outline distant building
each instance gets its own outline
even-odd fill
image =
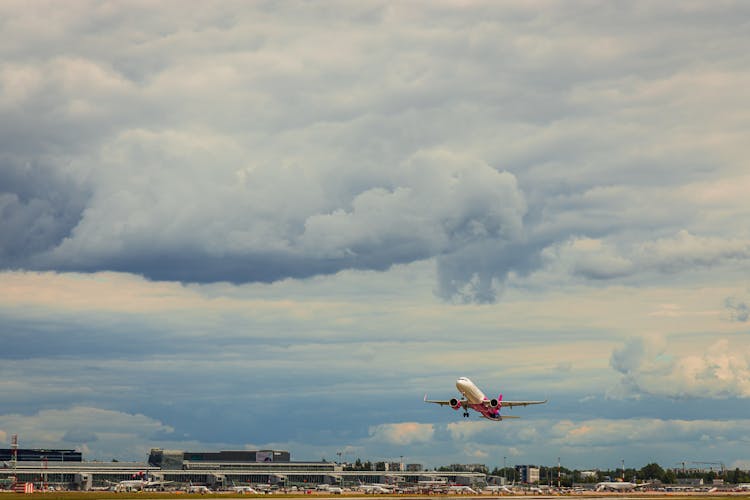
[[[597,471],[581,471],[580,473],[580,477],[585,480],[586,479],[592,479],[596,478],[598,474]]]
[[[534,484],[539,483],[540,475],[540,468],[536,466],[532,465],[516,465],[515,468],[517,475],[518,473],[519,482],[529,484]]]
[[[418,464],[415,463],[411,464],[406,464],[406,471],[409,472],[419,472],[423,471],[423,464]]]
[[[17,462],[42,462],[46,460],[48,462],[82,462],[82,453],[74,450],[64,449],[17,449]],[[13,460],[13,449],[0,449],[0,462],[9,462]]]
[[[678,485],[691,486],[701,486],[704,484],[704,480],[701,478],[677,478],[676,480]]]
[[[179,450],[165,450],[156,448],[151,450],[148,459],[150,465],[172,470],[187,469],[201,469],[207,466],[255,463],[286,463],[291,461],[290,453],[286,451],[274,450],[259,450],[255,451],[245,450],[210,452],[186,452]]]
[[[482,464],[451,464],[450,466],[442,468],[442,470],[447,470],[461,472],[471,472],[482,473],[486,474],[488,471],[486,465]]]
[[[488,475],[487,478],[487,483],[488,485],[499,486],[504,486],[510,483],[509,482],[508,478],[501,476]]]

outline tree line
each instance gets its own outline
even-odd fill
[[[705,484],[717,479],[723,479],[726,483],[737,484],[750,482],[750,472],[738,469],[721,471],[705,471],[685,469],[665,469],[656,463],[650,463],[639,469],[631,468],[626,468],[623,475],[623,469],[605,470],[591,470],[585,471],[560,467],[559,472],[561,485],[570,487],[575,483],[595,483],[622,479],[633,482],[643,482],[658,481],[665,484],[675,484],[678,479],[703,479]],[[540,472],[540,483],[557,485],[558,475],[558,467],[539,466]],[[517,474],[513,467],[494,468],[490,473],[492,476],[504,477],[511,481]]]
[[[738,469],[721,471],[704,471],[688,469],[665,469],[656,463],[650,463],[639,469],[631,468],[626,468],[623,475],[623,469],[605,470],[581,470],[559,467],[559,478],[561,485],[570,487],[575,483],[595,483],[620,479],[624,477],[626,481],[641,482],[658,481],[665,484],[674,484],[679,479],[703,479],[706,484],[716,479],[722,479],[727,483],[735,484],[744,483],[750,483],[750,472]],[[486,466],[472,464],[468,465],[452,464],[453,465],[436,467],[435,471],[450,472],[483,472],[493,476],[504,477],[509,481],[518,480],[517,473],[514,467],[496,468],[490,471]],[[386,471],[386,462],[379,462],[363,461],[357,458],[355,462],[344,466],[344,470],[353,471]],[[551,484],[556,485],[558,480],[558,466],[539,466],[540,472],[539,483],[544,484]]]

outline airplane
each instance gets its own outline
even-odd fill
[[[484,488],[484,492],[485,491],[492,493],[504,493],[511,494],[515,493],[507,486],[501,485],[489,485]]]
[[[316,488],[318,491],[322,491],[334,494],[341,494],[343,493],[343,489],[341,487],[327,484],[323,483],[324,484],[318,484]]]
[[[257,494],[258,492],[256,489],[251,486],[233,486],[230,490],[236,493],[245,494]]]
[[[356,488],[360,491],[366,494],[388,494],[393,492],[392,490],[377,484],[364,484],[360,483],[360,485]]]
[[[118,492],[124,492],[141,491],[147,488],[153,488],[162,489],[168,485],[173,484],[173,481],[137,479],[135,480],[126,480],[115,483],[112,489]]]
[[[191,484],[187,486],[186,491],[188,493],[194,493],[205,494],[212,493],[212,492],[207,486],[199,485],[193,485]]]
[[[361,492],[369,494],[382,494],[393,493],[393,491],[396,487],[394,485],[383,483],[363,483],[360,479],[357,489]]]
[[[115,482],[107,481],[107,483],[112,485],[110,489],[117,492],[126,492],[138,490],[142,490],[146,482],[145,480],[124,480],[126,481]]]
[[[468,486],[460,485],[453,485],[448,488],[448,493],[459,494],[477,494],[478,492],[472,488]]]
[[[596,484],[596,491],[630,491],[636,489],[641,489],[647,487],[652,483],[646,483],[636,484],[631,482],[621,481],[604,481]]]
[[[463,399],[452,398],[449,400],[428,400],[426,393],[424,399],[425,402],[438,404],[442,406],[448,405],[457,410],[463,408],[465,418],[469,417],[469,409],[472,409],[480,413],[482,417],[490,420],[499,421],[509,418],[521,418],[516,416],[501,415],[499,410],[503,407],[525,406],[537,404],[544,404],[548,400],[540,401],[503,401],[501,393],[497,399],[488,399],[480,389],[469,379],[465,377],[460,377],[456,383],[456,387],[463,396]]]

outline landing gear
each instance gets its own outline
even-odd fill
[[[465,410],[463,414],[464,419],[465,418],[469,418],[469,414],[468,410]]]

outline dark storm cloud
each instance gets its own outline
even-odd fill
[[[302,278],[349,268],[379,270],[448,253],[457,256],[477,242],[503,246],[523,233],[522,217],[526,207],[514,177],[475,160],[443,152],[421,153],[371,179],[364,172],[326,185],[307,184],[291,175],[266,167],[238,173],[219,168],[213,175],[199,174],[205,180],[180,178],[180,167],[190,168],[195,159],[181,151],[178,157],[166,157],[165,182],[174,175],[172,188],[160,193],[157,187],[144,183],[142,175],[119,175],[91,199],[85,217],[56,248],[30,255],[26,263],[33,268],[73,271],[115,270],[141,274],[153,279],[189,281],[271,282],[289,277]],[[137,161],[145,153],[129,148],[125,150]],[[387,185],[363,188],[362,180]],[[201,192],[198,198],[191,196],[198,188]],[[277,192],[268,192],[267,187],[272,185]],[[176,163],[183,156],[188,163]]]
[[[447,300],[456,299],[461,302],[493,303],[511,271],[523,275],[540,266],[541,261],[540,250],[545,246],[537,242],[505,244],[497,241],[486,241],[470,245],[457,252],[439,257],[438,262],[438,294]]]
[[[253,254],[217,256],[207,254],[198,249],[192,249],[188,247],[169,247],[156,252],[149,250],[144,242],[142,247],[127,254],[95,259],[88,262],[65,263],[64,261],[49,267],[62,271],[72,271],[95,272],[105,269],[142,275],[150,279],[157,280],[206,283],[222,281],[238,284],[250,282],[263,282],[268,283],[291,277],[302,279],[321,274],[329,274],[348,268],[377,269],[382,270],[391,264],[383,257],[380,262],[372,262],[368,259],[343,258],[333,259],[317,259],[309,257],[268,252]]]
[[[5,268],[28,265],[28,257],[48,250],[57,246],[80,221],[88,199],[88,192],[71,179],[67,178],[53,167],[38,163],[24,163],[16,159],[0,156],[0,242],[0,260]]]

